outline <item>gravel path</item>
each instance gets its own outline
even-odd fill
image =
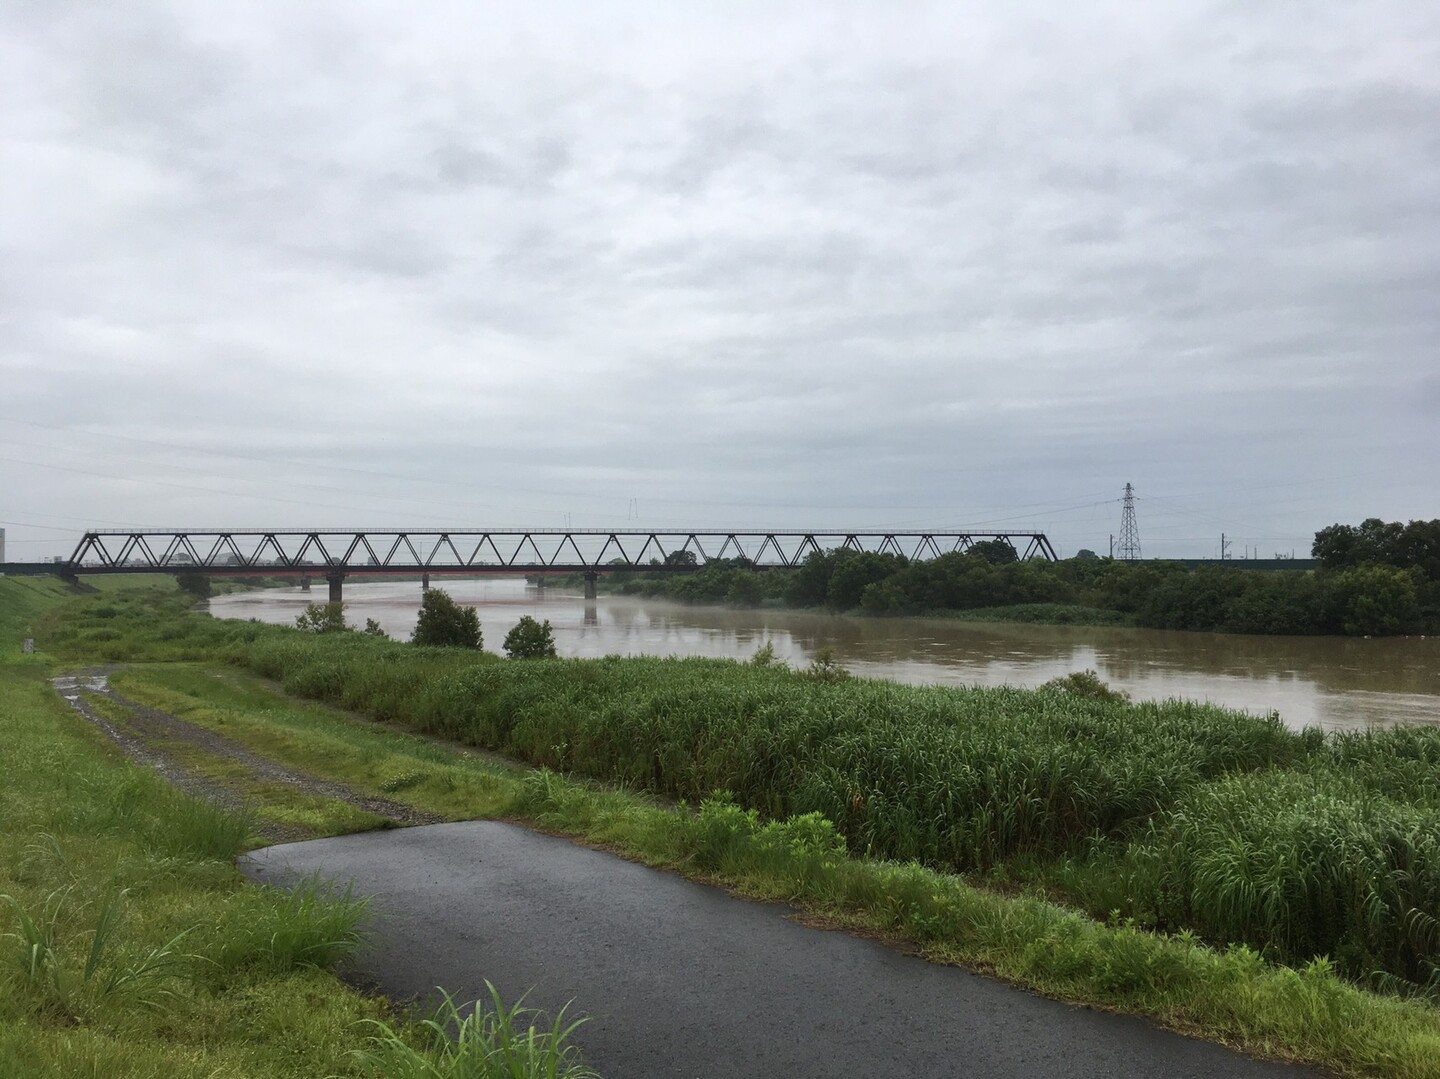
[[[238,810],[248,805],[242,793],[180,764],[166,747],[181,744],[241,765],[253,780],[279,782],[313,795],[340,800],[401,826],[435,824],[445,818],[392,800],[369,796],[349,787],[282,766],[213,731],[133,701],[118,693],[108,682],[114,668],[96,668],[61,674],[51,682],[72,707],[120,746],[134,760],[157,771],[170,783],[192,794]],[[260,836],[275,842],[306,838],[314,833],[262,820],[256,828]],[[125,711],[123,725],[110,721],[92,705],[90,698],[103,698]]]

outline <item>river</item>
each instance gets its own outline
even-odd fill
[[[969,623],[935,619],[868,618],[786,610],[736,610],[616,596],[586,602],[577,592],[530,587],[517,577],[439,582],[456,600],[477,607],[487,648],[499,652],[506,633],[523,614],[550,621],[561,656],[595,657],[613,654],[696,655],[745,659],[767,642],[791,666],[804,666],[825,646],[856,675],[916,684],[1036,686],[1056,676],[1089,668],[1136,700],[1197,699],[1261,714],[1276,711],[1293,728],[1359,729],[1403,723],[1440,724],[1440,638],[1265,637],[1115,628]],[[421,600],[419,581],[345,584],[346,617],[355,626],[372,617],[395,638],[409,638]],[[289,588],[237,593],[212,599],[210,609],[217,616],[290,624],[309,602],[324,602],[323,587],[312,594]]]

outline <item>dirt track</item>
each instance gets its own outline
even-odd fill
[[[439,823],[444,818],[395,801],[365,795],[346,786],[284,767],[213,731],[132,701],[119,693],[108,682],[114,668],[96,668],[62,674],[51,680],[57,691],[80,713],[138,762],[157,771],[172,784],[195,795],[235,809],[249,808],[242,784],[238,789],[202,775],[178,762],[170,747],[182,745],[241,766],[252,781],[284,783],[308,794],[339,800],[402,826]],[[256,832],[273,843],[312,837],[314,833],[261,820]],[[124,711],[124,721],[118,724],[103,716],[90,701],[97,696]]]

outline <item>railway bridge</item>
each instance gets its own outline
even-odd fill
[[[427,588],[430,575],[582,574],[591,597],[599,574],[618,571],[692,572],[718,560],[741,559],[758,569],[797,567],[813,553],[836,550],[889,554],[916,561],[968,550],[980,542],[999,541],[1009,545],[1020,559],[1056,560],[1054,548],[1042,532],[843,531],[740,531],[569,529],[414,530],[400,529],[315,529],[311,530],[130,530],[86,532],[68,559],[54,562],[0,564],[0,573],[56,575],[73,579],[82,575],[144,573],[326,577],[331,602],[341,602],[343,581],[350,575],[419,575]]]

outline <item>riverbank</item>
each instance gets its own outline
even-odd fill
[[[1115,611],[1072,604],[1046,603],[1029,603],[997,607],[984,607],[965,610],[937,610],[918,612],[915,616],[984,623],[1001,623],[1047,625],[1111,626],[1133,628],[1138,626],[1134,616]]]
[[[1410,911],[1432,910],[1434,807],[1423,794],[1435,740],[1424,734],[1328,739],[1284,730],[1277,722],[1192,705],[1110,705],[1043,692],[925,690],[713,661],[511,661],[340,635],[312,637],[252,623],[222,623],[194,615],[168,600],[137,604],[96,621],[83,607],[50,629],[55,648],[110,647],[133,662],[186,659],[212,665],[220,657],[280,680],[289,692],[358,710],[397,728],[488,746],[531,763],[704,804],[699,814],[578,787],[551,772],[520,779],[510,812],[644,859],[804,903],[822,917],[890,933],[901,933],[932,956],[989,969],[1058,996],[1159,1017],[1164,1023],[1357,1074],[1431,1074],[1440,1055],[1440,1018],[1432,1005],[1392,995],[1417,981],[1434,946]],[[359,737],[347,726],[342,742],[307,717],[308,733],[285,720],[284,698],[206,719],[218,689],[165,685],[164,666],[123,675],[126,694],[152,705],[224,724],[272,751],[305,752],[320,771],[353,771],[352,780],[418,806],[457,797],[455,781],[435,764],[375,772],[373,758],[343,746]],[[1403,855],[1409,883],[1386,891],[1397,879],[1382,859]],[[1392,994],[1367,993],[1338,975],[1337,967]],[[1315,861],[1317,834],[1338,852],[1334,862]],[[1331,952],[1333,962],[1307,962],[1318,947]],[[1216,870],[1244,851],[1229,879]]]
[[[1348,564],[1316,570],[1265,570],[1246,568],[1243,563],[1194,566],[1168,561],[1125,562],[1091,555],[1058,561],[1018,560],[1009,546],[992,544],[916,562],[899,555],[840,550],[811,553],[798,568],[757,570],[744,559],[713,560],[690,572],[616,570],[602,576],[600,586],[617,594],[668,598],[682,602],[754,607],[776,604],[879,616],[908,616],[986,610],[994,617],[1020,609],[1037,622],[1046,610],[1070,624],[1114,616],[1141,627],[1254,635],[1335,635],[1365,637],[1440,632],[1440,581],[1426,565]]]

